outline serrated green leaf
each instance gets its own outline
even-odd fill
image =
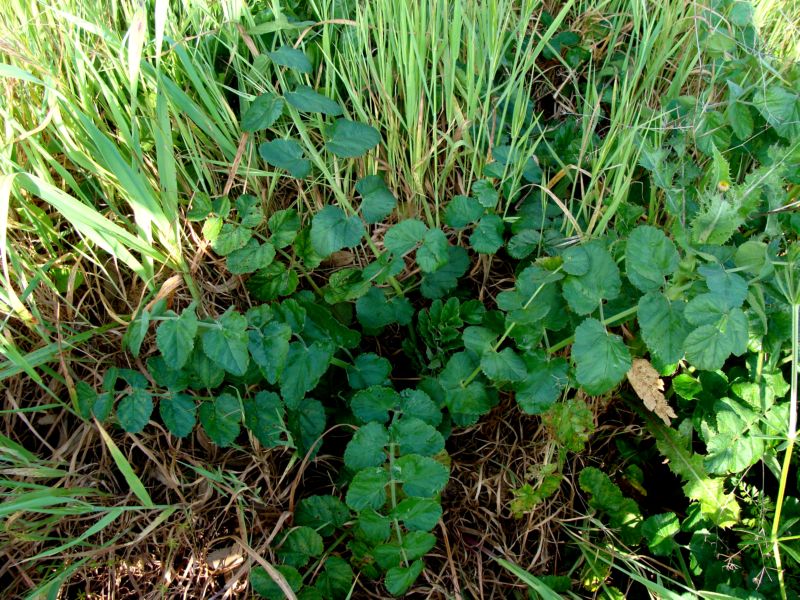
[[[358,517],[356,527],[360,537],[371,544],[379,544],[385,542],[390,536],[391,519],[370,509],[361,512]]]
[[[525,364],[518,354],[512,348],[505,348],[499,352],[489,351],[484,353],[481,357],[481,368],[485,375],[491,380],[496,383],[505,382],[516,382],[523,381],[527,375],[527,369]]]
[[[469,258],[466,250],[459,246],[450,246],[448,251],[449,255],[446,263],[434,272],[424,274],[422,281],[421,290],[422,295],[427,298],[432,299],[440,298],[457,286],[459,278],[464,275],[469,265]]]
[[[273,262],[265,268],[259,270],[247,280],[246,287],[255,299],[267,302],[274,300],[281,296],[285,296],[294,292],[298,285],[299,281],[296,270],[288,270],[281,262]]]
[[[261,391],[253,398],[246,398],[242,401],[244,412],[244,421],[245,425],[265,448],[270,448],[286,444],[283,435],[285,427],[284,422],[285,411],[279,396],[273,392]]]
[[[748,293],[748,284],[742,277],[735,273],[731,273],[727,271],[719,264],[708,264],[699,266],[698,272],[706,278],[706,283],[710,291],[715,296],[718,303],[729,308],[737,308],[743,305]]]
[[[449,256],[449,243],[446,236],[442,230],[438,229],[430,229],[425,234],[421,246],[417,249],[416,261],[420,268],[425,273],[430,273],[435,271],[442,267],[447,263]]]
[[[684,316],[684,311],[686,303],[681,300],[670,301],[664,295],[657,292],[652,292],[640,298],[637,314],[642,336],[650,351],[661,361],[665,364],[675,364],[683,357],[685,340],[691,329]]]
[[[563,294],[571,309],[580,315],[586,315],[596,310],[602,301],[616,298],[620,294],[621,284],[619,270],[611,255],[599,241],[591,241],[582,246],[568,249],[564,254],[566,270],[566,261],[576,256],[580,256],[584,260],[588,260],[587,270],[581,275],[572,274],[566,277],[563,284]],[[580,268],[583,270],[583,261]]]
[[[397,505],[392,513],[393,518],[400,520],[409,531],[431,531],[439,521],[442,515],[442,508],[440,503],[436,500],[424,498],[407,498]]]
[[[351,482],[346,497],[346,504],[353,510],[360,512],[369,508],[376,510],[380,509],[386,501],[386,487],[389,482],[389,475],[383,467],[374,467],[358,471]]]
[[[718,194],[704,202],[702,208],[691,222],[692,242],[696,244],[714,244],[721,245],[728,241],[743,223],[744,219],[740,216],[736,207],[722,196]]]
[[[284,45],[274,51],[266,53],[275,64],[289,68],[305,74],[310,74],[312,71],[312,66],[307,56],[301,51],[288,45]]]
[[[317,531],[324,537],[332,535],[337,529],[342,527],[350,518],[350,512],[346,506],[339,498],[329,495],[315,495],[303,499],[298,502],[293,518],[296,525],[311,527]]]
[[[747,318],[740,308],[735,308],[722,313],[714,295],[705,294],[695,298],[688,304],[685,312],[687,320],[698,327],[687,336],[684,345],[687,359],[697,368],[712,371],[722,368],[725,361],[731,354],[740,355],[746,351],[748,338],[748,325]]]
[[[645,293],[657,290],[665,284],[667,278],[677,270],[679,260],[679,256],[674,244],[661,230],[651,226],[644,225],[636,228],[631,232],[626,248],[626,273],[632,284]]]
[[[312,558],[320,556],[324,551],[324,543],[320,534],[310,527],[300,526],[292,529],[283,539],[280,547],[277,551],[277,555],[284,563],[298,568],[307,564]]]
[[[424,565],[422,560],[418,560],[407,567],[393,567],[387,571],[384,583],[389,593],[395,596],[400,596],[406,593],[417,579],[421,573]]]
[[[441,409],[423,390],[406,389],[401,392],[401,403],[400,408],[404,415],[412,415],[435,427],[441,423],[442,419]]]
[[[764,89],[759,88],[753,98],[753,103],[763,117],[778,133],[782,137],[789,139],[800,139],[800,95],[774,83],[763,87]]]
[[[494,345],[497,340],[497,334],[488,328],[479,326],[471,326],[464,329],[463,334],[463,343],[465,348],[474,352],[479,356],[487,352],[492,350]]]
[[[373,353],[362,353],[356,357],[352,366],[347,368],[347,377],[351,388],[356,389],[362,389],[386,383],[391,370],[391,365],[388,360]]]
[[[296,342],[290,345],[285,366],[280,377],[280,390],[288,408],[295,409],[303,397],[317,386],[321,377],[327,370],[333,355],[333,348],[330,343],[322,342],[315,342],[309,346]]]
[[[296,109],[302,112],[319,113],[331,116],[337,116],[342,114],[342,110],[338,103],[323,95],[318,93],[308,86],[300,85],[295,88],[294,91],[285,93],[285,98],[288,103]]]
[[[494,209],[497,204],[499,198],[499,194],[494,188],[490,181],[483,179],[475,182],[472,187],[472,193],[482,207],[489,209]]]
[[[281,115],[283,111],[284,103],[283,99],[269,92],[258,96],[253,100],[241,119],[241,130],[248,132],[254,132],[264,130],[272,126]]]
[[[209,358],[202,349],[199,343],[195,348],[190,357],[187,370],[190,372],[189,383],[189,388],[197,390],[217,388],[222,382],[226,373],[219,364]]]
[[[478,253],[485,254],[495,254],[503,244],[504,225],[502,220],[498,215],[490,214],[482,217],[469,239],[471,247]]]
[[[182,369],[176,370],[169,367],[161,356],[152,356],[147,359],[147,369],[150,374],[157,385],[168,389],[175,392],[184,390],[189,387],[191,371],[191,361]]]
[[[276,253],[275,248],[269,243],[259,243],[256,239],[251,239],[243,248],[233,251],[227,256],[226,263],[228,271],[232,274],[238,275],[250,273],[266,267],[272,263]]]
[[[298,141],[291,139],[277,139],[262,143],[259,147],[259,154],[269,165],[286,170],[293,177],[299,179],[305,178],[311,172],[311,162],[304,157],[304,152]]]
[[[357,216],[348,217],[341,208],[334,206],[327,206],[313,217],[311,229],[311,241],[314,248],[320,255],[327,256],[344,248],[352,248],[360,243],[365,233],[363,225]]]
[[[133,319],[129,325],[125,337],[125,344],[133,357],[138,358],[143,341],[148,331],[150,323],[150,313],[147,309],[143,309],[137,318]]]
[[[191,202],[191,208],[187,211],[186,216],[187,220],[194,222],[204,221],[212,211],[212,206],[211,201],[207,194],[200,192],[196,192]]]
[[[714,403],[713,416],[702,421],[701,430],[706,442],[707,455],[703,463],[708,472],[715,474],[741,473],[760,460],[764,453],[764,441],[757,427],[752,431],[759,417],[757,413],[740,403],[728,398],[721,398]]]
[[[572,356],[576,364],[576,377],[578,382],[588,394],[599,395],[609,391],[622,381],[631,366],[631,357],[621,337],[613,334],[609,334],[601,322],[595,319],[590,318],[583,321],[575,330],[575,340],[572,350]]]
[[[318,439],[325,430],[326,424],[325,409],[320,401],[304,397],[296,408],[288,411],[288,426],[294,438],[299,453],[304,454],[311,449],[316,442],[315,451],[319,448]]]
[[[153,403],[151,393],[144,389],[134,388],[118,403],[116,413],[120,425],[127,433],[140,433],[148,423],[153,410]]]
[[[753,133],[754,129],[754,121],[750,106],[741,101],[734,99],[729,99],[725,112],[727,123],[731,128],[735,136],[742,141],[748,140]]]
[[[324,570],[317,579],[314,586],[319,590],[322,599],[327,600],[335,600],[348,597],[351,591],[353,585],[354,575],[353,571],[349,564],[343,559],[337,556],[329,556],[326,560],[324,566]]]
[[[254,592],[260,596],[268,600],[283,600],[287,597],[278,585],[266,572],[262,567],[256,566],[250,572],[249,581]],[[297,592],[303,586],[302,577],[296,568],[286,565],[278,565],[274,567],[285,579],[293,591]]]
[[[581,488],[590,495],[589,506],[606,514],[610,517],[612,527],[621,528],[621,537],[627,544],[637,544],[641,538],[642,514],[634,501],[623,496],[620,490],[605,473],[594,467],[585,467],[579,477],[579,483]]]
[[[214,443],[221,447],[227,447],[233,444],[240,432],[241,412],[238,399],[230,394],[224,393],[215,399],[201,404],[199,411],[199,418],[205,432]]]
[[[377,330],[394,323],[405,325],[410,323],[414,313],[413,308],[407,298],[394,296],[391,300],[387,298],[386,293],[382,288],[371,287],[366,294],[356,300],[356,312],[358,320],[365,329]]]
[[[241,226],[253,229],[261,225],[264,219],[264,215],[260,200],[255,196],[248,194],[243,194],[235,200],[236,209],[240,219]]]
[[[549,360],[541,350],[524,354],[523,358],[527,372],[525,378],[515,386],[516,394],[516,400],[522,410],[529,414],[541,414],[554,404],[561,394],[567,383],[568,365],[562,357]]]
[[[171,310],[166,314],[167,320],[161,322],[156,333],[157,346],[165,362],[171,369],[178,370],[182,368],[188,360],[194,347],[194,341],[198,327],[194,304],[178,315]]]
[[[439,493],[449,481],[449,469],[445,466],[432,458],[413,454],[407,454],[395,460],[392,469],[392,477],[403,483],[403,490],[406,495],[413,497],[431,497]]]
[[[380,423],[386,423],[389,418],[388,410],[394,410],[400,403],[400,395],[394,390],[388,387],[374,386],[356,393],[351,400],[351,409],[354,415],[360,420],[365,423],[374,421]]]
[[[398,256],[403,255],[412,250],[423,240],[428,230],[427,225],[416,219],[405,219],[388,229],[384,237],[384,245],[386,249]]]
[[[449,202],[445,212],[444,220],[447,225],[454,228],[463,228],[473,224],[479,220],[483,214],[485,209],[475,198],[465,196],[457,195]]]
[[[381,465],[387,460],[385,447],[389,444],[389,434],[384,426],[376,422],[370,422],[358,429],[346,447],[344,454],[344,462],[347,467],[355,471],[369,467],[376,467]]]
[[[275,248],[283,248],[291,244],[295,239],[300,228],[301,224],[300,217],[296,211],[292,209],[285,209],[277,211],[271,215],[268,221],[269,232],[271,233],[270,242]]]
[[[249,363],[247,321],[244,316],[234,311],[229,311],[222,315],[214,326],[208,327],[202,335],[202,342],[203,350],[208,357],[226,371],[234,375],[241,376],[245,374]]]
[[[400,455],[411,454],[418,454],[424,456],[434,456],[444,449],[444,438],[435,428],[417,417],[406,414],[401,418],[391,424],[390,431],[392,442],[398,446]]]
[[[642,534],[647,541],[648,547],[653,554],[657,556],[669,556],[677,546],[673,538],[680,530],[678,518],[675,513],[669,512],[654,515],[646,519],[643,523],[641,528]]]
[[[344,158],[358,158],[379,144],[381,140],[379,132],[369,125],[341,118],[336,120],[329,132],[330,139],[325,144],[325,148],[337,156]]]
[[[362,203],[360,209],[362,216],[367,223],[378,223],[385,219],[394,209],[397,203],[396,199],[386,186],[384,180],[378,175],[369,175],[359,180],[355,186],[356,190],[362,197]]]
[[[159,412],[162,419],[169,432],[173,435],[180,438],[185,437],[191,433],[195,427],[197,407],[194,398],[188,394],[174,393],[161,398],[159,402]]]
[[[541,242],[541,235],[538,231],[531,229],[525,229],[514,235],[510,238],[507,247],[508,254],[513,258],[520,260],[526,258],[538,248]]]
[[[292,333],[291,328],[284,323],[273,322],[268,324],[261,331],[249,330],[248,349],[253,360],[260,368],[268,382],[272,385],[276,384],[284,368],[289,350],[289,343]]]
[[[251,238],[253,234],[252,229],[228,223],[221,227],[219,233],[211,243],[212,248],[219,256],[226,256],[236,250],[243,248]]]

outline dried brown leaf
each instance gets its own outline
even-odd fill
[[[647,359],[638,358],[633,360],[632,368],[627,372],[627,377],[634,390],[643,402],[646,408],[658,416],[668,427],[671,423],[670,418],[678,418],[676,414],[668,403],[663,393],[664,383],[656,370]]]

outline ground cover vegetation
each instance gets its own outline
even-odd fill
[[[3,427],[0,433],[0,578],[9,597],[512,598],[792,598],[800,594],[800,497],[796,456],[800,299],[800,34],[797,2],[568,0],[272,1],[55,3],[7,0],[0,38],[3,125],[0,180]]]

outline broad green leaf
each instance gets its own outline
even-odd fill
[[[187,211],[186,216],[187,220],[194,222],[204,221],[212,211],[212,206],[211,201],[207,194],[200,192],[195,192],[191,202],[191,208]]]
[[[167,366],[174,370],[179,370],[186,364],[194,347],[194,341],[198,327],[194,305],[190,305],[179,317],[171,310],[166,314],[167,320],[161,322],[156,333],[156,340],[158,348]]]
[[[609,391],[622,381],[631,366],[631,357],[621,337],[608,333],[602,323],[594,319],[590,318],[585,320],[576,328],[574,344],[572,348],[572,355],[576,365],[576,377],[578,382],[589,395],[599,395]]]
[[[620,294],[621,284],[619,270],[611,255],[599,241],[592,241],[580,246],[571,248],[564,252],[565,266],[566,271],[566,261],[574,257],[580,257],[587,264],[585,273],[578,275],[572,274],[566,277],[563,284],[563,294],[571,309],[580,315],[586,315],[596,310],[602,301],[616,298]]]
[[[469,238],[470,244],[477,253],[486,254],[495,254],[502,247],[503,243],[504,224],[501,218],[496,215],[490,214],[482,217],[477,226]]]
[[[469,258],[466,250],[459,246],[450,246],[448,250],[449,254],[447,262],[433,273],[427,273],[423,276],[421,288],[421,292],[424,297],[431,299],[440,298],[457,286],[459,278],[464,275],[469,265]]]
[[[315,342],[309,346],[296,342],[290,344],[285,366],[280,377],[280,390],[288,408],[295,409],[305,395],[316,387],[321,377],[327,370],[333,355],[333,348],[331,344],[323,342]]]
[[[286,170],[292,177],[301,179],[307,176],[311,170],[311,162],[304,157],[304,153],[302,148],[298,142],[292,139],[277,139],[262,143],[259,147],[259,154],[269,165]]]
[[[434,456],[444,449],[444,440],[441,434],[432,426],[416,417],[407,414],[398,420],[393,422],[390,428],[392,442],[398,446],[400,455],[411,454],[418,454],[424,456]]]
[[[266,267],[272,263],[276,253],[275,248],[269,243],[259,243],[256,239],[251,239],[243,248],[233,251],[227,256],[226,263],[228,271],[232,274],[238,275],[250,273]]]
[[[288,45],[284,45],[274,51],[266,53],[275,64],[295,70],[305,74],[310,74],[312,71],[312,66],[307,56],[301,51]]]
[[[243,194],[235,200],[236,209],[240,219],[240,224],[245,227],[253,229],[260,226],[264,219],[264,214],[260,199],[255,196],[248,194]]]
[[[244,412],[244,424],[254,435],[263,446],[269,448],[286,444],[283,438],[284,428],[284,407],[278,395],[272,392],[259,391],[254,398],[246,398],[242,401]]]
[[[379,144],[381,140],[380,135],[377,130],[366,124],[341,118],[334,123],[329,132],[330,139],[326,142],[325,147],[338,157],[349,158],[359,157]]]
[[[312,527],[324,537],[334,534],[337,529],[342,527],[350,518],[350,511],[339,498],[327,494],[307,497],[299,501],[295,510],[293,519],[296,525]]]
[[[165,425],[171,434],[182,439],[191,433],[195,427],[197,407],[194,398],[188,394],[174,393],[161,398],[159,402],[159,413]]]
[[[200,421],[205,432],[214,443],[221,447],[227,447],[233,444],[240,431],[241,411],[238,399],[230,394],[224,393],[215,399],[201,404],[199,411]]]
[[[665,284],[666,278],[676,271],[679,261],[679,256],[674,244],[661,230],[651,226],[644,225],[636,228],[631,232],[626,248],[626,273],[632,284],[645,293],[657,290]]]
[[[445,368],[440,375],[439,382],[445,392],[445,402],[454,420],[462,424],[474,423],[480,415],[486,414],[492,407],[494,403],[487,391],[482,381],[475,380],[465,386],[461,384],[471,377],[474,369],[480,365],[477,360],[467,352],[460,352],[451,356]]]
[[[471,197],[457,195],[449,202],[445,211],[444,220],[447,225],[454,228],[463,228],[471,225],[479,220],[483,214],[484,208],[477,200]]]
[[[376,422],[370,422],[358,429],[345,448],[344,459],[345,466],[355,471],[370,467],[378,467],[386,461],[386,447],[389,442],[389,434],[384,426]]]
[[[254,592],[260,596],[268,600],[283,600],[287,597],[278,585],[267,573],[263,567],[257,566],[250,571],[249,581]],[[284,578],[294,592],[299,591],[303,584],[302,577],[296,568],[286,565],[276,565],[275,568]]]
[[[351,388],[356,389],[362,389],[370,387],[374,385],[380,385],[386,382],[391,371],[391,365],[388,360],[373,353],[362,353],[355,358],[353,366],[347,368],[347,377]]]
[[[245,374],[249,363],[247,321],[243,315],[231,310],[222,315],[216,323],[206,329],[202,336],[203,350],[207,356],[225,370],[234,375],[241,376]]]
[[[148,331],[150,323],[150,313],[147,309],[143,309],[137,318],[133,319],[129,325],[124,338],[125,344],[133,357],[137,358],[140,352],[141,346]]]
[[[698,267],[698,272],[706,278],[706,283],[709,289],[716,299],[719,304],[729,308],[737,308],[743,305],[748,293],[748,284],[740,275],[726,271],[720,264],[709,264]]]
[[[220,256],[226,256],[236,250],[243,248],[251,238],[253,234],[252,229],[228,223],[225,223],[222,227],[219,233],[211,244],[212,249]]]
[[[292,333],[291,328],[284,323],[273,322],[268,324],[261,331],[250,330],[248,346],[252,359],[260,368],[267,381],[272,385],[276,384],[284,368],[289,350],[289,343]]]
[[[486,327],[478,326],[469,326],[464,329],[463,334],[463,343],[465,348],[474,352],[480,356],[487,352],[492,351],[498,337],[496,333]]]
[[[445,466],[432,458],[413,454],[407,454],[395,460],[392,469],[392,477],[403,483],[403,490],[406,495],[413,497],[431,497],[441,492],[449,479],[449,469]]]
[[[420,268],[425,273],[430,273],[436,271],[447,263],[449,256],[449,243],[446,236],[442,230],[438,229],[430,229],[425,234],[421,246],[417,249],[416,261]]]
[[[516,400],[522,410],[529,414],[541,414],[554,404],[561,394],[567,383],[568,366],[565,360],[559,357],[549,360],[541,350],[524,354],[523,358],[527,371],[525,378],[515,386],[516,394]]]
[[[727,398],[723,398],[714,403],[713,416],[702,422],[701,430],[706,442],[707,455],[704,461],[704,465],[710,473],[716,474],[741,473],[763,458],[764,450],[764,441],[756,424],[759,418],[758,414],[737,401]]]
[[[541,235],[538,231],[531,229],[525,229],[514,235],[509,240],[507,246],[508,254],[513,258],[520,260],[526,258],[538,248],[542,239]]]
[[[394,596],[399,596],[404,595],[417,579],[423,570],[424,564],[422,560],[417,560],[407,567],[393,567],[387,571],[384,583],[388,592]]]
[[[368,292],[356,300],[356,312],[358,320],[365,329],[377,330],[394,323],[405,325],[410,323],[414,313],[413,308],[407,298],[399,297],[387,298],[386,293],[382,288],[371,287]]]
[[[773,83],[758,89],[753,98],[754,105],[764,118],[778,133],[782,137],[789,139],[800,139],[800,95],[777,84]]]
[[[621,537],[626,544],[635,544],[640,541],[642,517],[640,510],[633,500],[623,497],[622,493],[606,474],[594,467],[588,467],[583,469],[579,477],[579,483],[581,488],[590,495],[589,505],[609,516],[611,526],[620,529]]]
[[[281,296],[285,296],[294,292],[299,282],[298,276],[296,270],[289,270],[280,262],[272,262],[268,267],[259,270],[247,280],[246,287],[255,299],[267,302],[274,300]]]
[[[525,364],[518,354],[512,348],[505,348],[499,352],[489,351],[484,353],[481,357],[481,368],[485,375],[491,380],[496,383],[505,382],[516,382],[523,381],[527,375],[527,369]]]
[[[389,475],[383,467],[373,467],[357,472],[350,484],[346,496],[346,504],[353,510],[360,512],[369,508],[376,510],[380,509],[385,503],[387,498],[386,487],[389,482]]]
[[[495,190],[490,181],[483,179],[475,182],[472,187],[472,193],[482,207],[489,209],[494,209],[497,204],[499,196],[497,191]]]
[[[281,115],[283,111],[284,103],[283,99],[269,92],[258,96],[254,99],[247,110],[244,114],[241,121],[241,130],[248,132],[254,132],[264,130],[272,126]]]
[[[367,223],[378,223],[385,219],[394,209],[397,203],[396,199],[386,186],[384,180],[378,175],[369,175],[359,180],[355,186],[356,190],[362,197],[362,203],[360,209],[362,216]]]
[[[642,297],[638,304],[638,320],[641,330],[642,337],[650,351],[664,364],[675,364],[683,357],[685,340],[691,329],[684,317],[685,302],[681,300],[671,301],[662,294],[657,292],[651,292]]]
[[[440,503],[436,500],[424,498],[407,498],[397,505],[392,513],[392,517],[401,521],[408,530],[413,531],[430,531],[436,526],[442,515],[442,508]]]
[[[754,121],[750,106],[739,100],[733,99],[729,99],[725,114],[726,119],[734,134],[739,140],[744,141],[748,140],[752,136],[754,129]]]
[[[280,546],[277,551],[277,555],[281,559],[283,563],[299,568],[305,565],[313,558],[322,555],[324,551],[324,543],[320,534],[310,527],[301,526],[294,528],[284,537]]]
[[[323,256],[327,256],[344,248],[353,248],[361,242],[365,232],[363,224],[357,216],[348,217],[341,208],[334,206],[326,206],[313,217],[310,235],[313,246],[316,252]]]
[[[646,519],[643,523],[641,529],[642,534],[647,541],[649,550],[656,556],[669,556],[677,546],[673,538],[680,530],[679,520],[675,513],[669,512],[654,515]]]
[[[346,598],[350,594],[354,579],[354,573],[347,561],[337,556],[333,555],[327,558],[324,564],[324,569],[315,582],[315,586],[319,591],[323,600],[333,600]]]
[[[361,512],[358,517],[357,524],[357,531],[360,537],[371,544],[379,544],[384,542],[389,538],[391,531],[391,522],[389,518],[370,509]]]
[[[326,422],[325,409],[320,401],[310,398],[305,398],[300,401],[298,408],[288,411],[288,425],[297,446],[298,452],[304,454],[311,449],[313,444],[317,443],[315,451],[319,448],[318,440],[325,430]]]
[[[384,569],[388,569],[399,565],[409,560],[414,560],[422,557],[435,545],[436,539],[432,534],[420,531],[406,533],[402,538],[402,544],[395,541],[377,546],[373,549],[373,555],[377,564]]]
[[[725,361],[731,354],[740,355],[746,351],[748,339],[748,321],[743,311],[737,307],[727,311],[714,294],[703,294],[691,300],[685,310],[686,319],[698,327],[687,336],[684,344],[687,359],[697,368],[712,371],[722,368]]]
[[[286,92],[285,97],[286,101],[292,106],[298,110],[303,112],[320,113],[331,116],[337,116],[342,114],[342,110],[338,103],[315,91],[310,86],[300,85],[295,88],[293,92]]]
[[[428,230],[427,225],[416,219],[405,219],[388,229],[384,237],[384,245],[387,250],[399,256],[403,255],[412,250],[422,241]]]
[[[350,401],[351,409],[354,415],[360,420],[365,423],[373,421],[380,423],[386,423],[389,418],[388,410],[394,410],[400,403],[400,395],[394,390],[388,387],[374,386],[367,389],[357,392]]]
[[[140,433],[148,423],[153,410],[153,403],[151,393],[144,389],[134,388],[118,403],[116,413],[120,425],[127,433]]]
[[[291,244],[295,239],[300,228],[301,224],[300,217],[296,211],[292,209],[285,209],[277,211],[271,215],[268,221],[269,232],[271,233],[270,242],[275,248],[283,248]]]
[[[217,388],[222,382],[226,373],[219,364],[208,357],[199,345],[197,345],[191,355],[188,365],[188,369],[190,372],[189,387],[196,390],[211,389]]]
[[[401,392],[401,403],[400,408],[404,415],[410,415],[416,417],[433,426],[436,427],[441,423],[442,419],[441,409],[423,390],[406,389]]]

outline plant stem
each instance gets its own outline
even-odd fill
[[[798,312],[800,308],[800,304],[792,304],[792,333],[790,397],[790,406],[789,423],[787,435],[787,444],[784,457],[774,517],[771,532],[771,538],[782,600],[786,600],[787,596],[780,552],[778,533],[781,515],[791,462],[793,448],[797,438],[797,395],[798,373],[798,347],[800,343],[798,327],[800,316]]]
[[[602,319],[602,324],[606,326],[610,324],[636,314],[638,307],[634,306],[614,315],[606,319]],[[548,351],[551,355],[574,342],[574,336],[571,336],[552,346]]]

